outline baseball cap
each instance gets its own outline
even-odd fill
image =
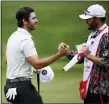
[[[47,66],[41,69],[40,70],[40,81],[45,82],[43,83],[47,82],[51,82],[52,81],[54,77],[54,73],[51,67],[49,66]]]
[[[87,19],[95,17],[105,17],[106,11],[101,5],[97,4],[93,5],[91,5],[88,9],[84,11],[84,14],[78,16],[82,19]]]

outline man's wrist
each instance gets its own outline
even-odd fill
[[[90,52],[89,54],[85,55],[84,55],[87,59],[91,59],[92,56]]]
[[[89,54],[90,56],[91,51],[88,51],[84,53],[84,55],[86,58]]]
[[[74,51],[70,50],[68,51],[66,56],[68,56],[72,54],[73,52]]]
[[[57,52],[56,55],[57,57],[61,57],[64,56],[61,52]]]

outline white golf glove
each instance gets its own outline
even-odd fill
[[[8,92],[6,94],[6,98],[9,98],[10,101],[13,97],[13,101],[14,100],[16,95],[17,95],[16,88],[12,88],[8,89]]]
[[[39,73],[40,71],[40,69],[36,70],[33,66],[32,68],[33,72],[35,73]]]

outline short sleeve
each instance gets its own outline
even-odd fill
[[[28,40],[23,40],[21,43],[21,48],[20,48],[23,53],[24,54],[26,58],[37,54],[37,53],[34,43],[32,39],[26,39]]]

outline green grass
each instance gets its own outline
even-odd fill
[[[2,103],[7,103],[4,97],[3,88],[4,84],[5,86],[6,74],[5,53],[7,41],[12,32],[13,32],[17,29],[16,24],[15,14],[18,9],[24,6],[29,6],[34,8],[36,13],[37,18],[39,22],[36,30],[32,32],[34,43],[35,41],[37,51],[39,55],[40,58],[49,56],[53,54],[57,52],[58,43],[59,45],[62,41],[67,43],[71,48],[71,49],[75,49],[75,45],[84,42],[87,38],[88,34],[91,32],[87,30],[87,25],[84,20],[79,19],[79,15],[83,13],[83,11],[87,9],[87,7],[93,4],[101,4],[107,11],[107,16],[106,14],[107,20],[108,22],[108,3],[105,1],[92,1],[88,2],[84,1],[72,1],[66,2],[68,1],[58,2],[48,2],[22,1],[2,1],[2,10],[1,14],[2,18],[1,17],[2,23],[2,38],[1,36],[2,42]],[[69,61],[65,58],[61,58],[61,59],[51,65],[55,73],[55,77],[51,83],[41,83],[41,95],[43,99],[44,103],[80,103],[84,102],[80,99],[79,92],[78,87],[79,89],[79,81],[80,81],[82,77],[82,73],[83,65],[75,65],[70,71],[66,72],[62,71],[62,69],[68,62]],[[34,73],[33,81],[33,84],[37,87],[36,81],[37,82],[35,74]]]

